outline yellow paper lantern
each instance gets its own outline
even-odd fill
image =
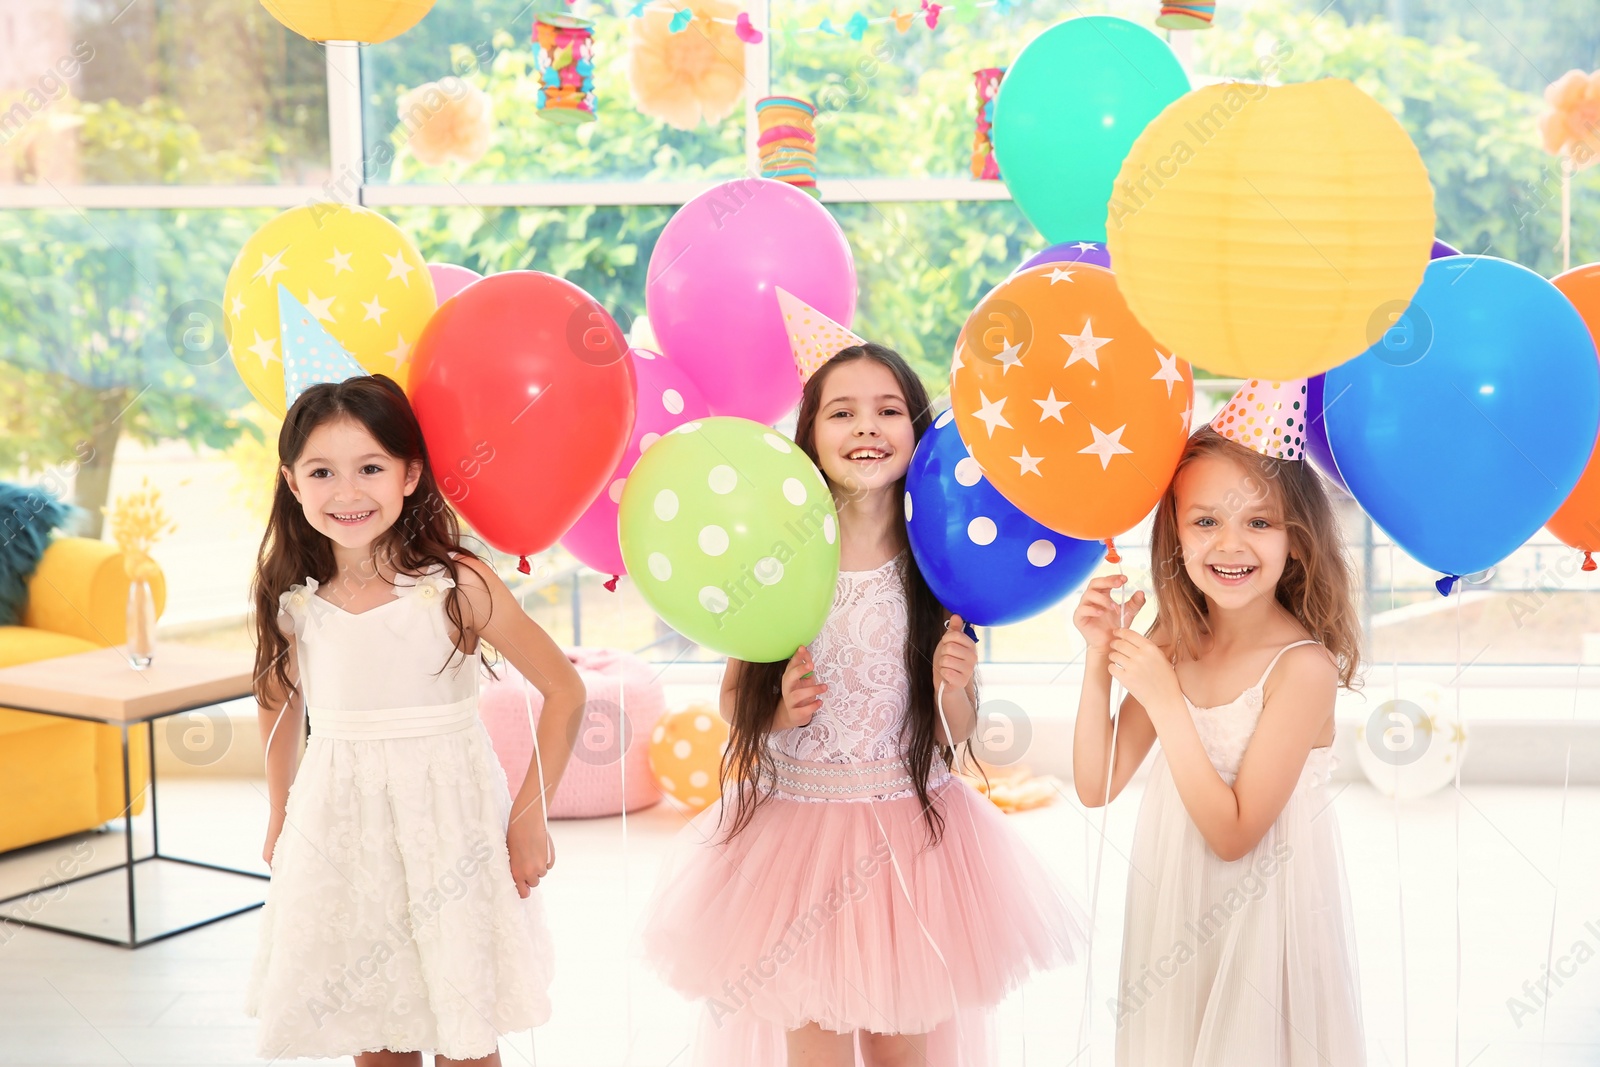
[[[1192,364],[1229,377],[1287,379],[1319,374],[1365,351],[1393,326],[1421,283],[1432,245],[1435,220],[1431,184],[1417,149],[1393,115],[1349,81],[1331,79],[1279,87],[1231,82],[1197,89],[1174,102],[1146,127],[1123,163],[1108,209],[1108,250],[1120,288],[1134,314],[1159,342]]]
[[[272,414],[280,419],[286,413],[283,352],[280,334],[279,289],[283,287],[317,318],[322,327],[369,373],[384,373],[406,388],[410,352],[437,305],[430,273],[420,253],[399,228],[382,215],[362,207],[324,203],[291,208],[265,223],[244,245],[228,274],[222,308],[229,322],[231,352],[236,368],[253,395]]]
[[[664,714],[652,731],[648,760],[661,791],[694,811],[702,810],[720,798],[719,767],[729,736],[728,726],[717,711],[708,705],[698,704]]]
[[[410,29],[429,12],[436,0],[261,0],[263,7],[287,28],[315,42],[348,41],[371,44],[386,41]]]

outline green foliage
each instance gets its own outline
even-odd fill
[[[43,210],[0,213],[0,416],[0,468],[28,467],[36,470],[80,455],[82,441],[101,440],[110,427],[146,442],[180,438],[221,448],[236,438],[242,427],[229,413],[248,398],[226,355],[204,353],[210,336],[193,335],[183,357],[176,355],[168,335],[175,313],[194,300],[197,319],[178,314],[177,334],[222,323],[218,300],[226,272],[239,246],[269,213],[256,211],[98,211],[91,214]]]

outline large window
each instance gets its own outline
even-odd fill
[[[563,275],[596,295],[626,328],[644,311],[645,272],[655,240],[676,206],[711,182],[747,173],[754,155],[750,97],[787,93],[815,100],[823,198],[850,238],[861,284],[856,330],[899,348],[941,397],[951,348],[968,309],[1043,243],[998,184],[970,178],[975,69],[1008,64],[1028,40],[1066,13],[1115,13],[1149,25],[1152,0],[1060,5],[1052,0],[944,7],[937,31],[875,22],[854,40],[850,5],[827,0],[765,0],[747,6],[766,39],[743,49],[743,97],[719,119],[681,130],[638,106],[629,72],[638,31],[628,0],[574,6],[594,20],[599,121],[568,127],[538,117],[530,7],[519,0],[441,0],[419,25],[391,42],[355,50],[314,46],[283,30],[259,5],[240,1],[10,0],[0,15],[0,478],[53,482],[84,507],[90,532],[105,500],[148,474],[183,512],[180,530],[156,551],[173,581],[169,620],[238,619],[272,476],[272,422],[255,408],[214,341],[224,276],[240,244],[275,208],[349,195],[394,217],[429,258],[487,272],[530,267]],[[1417,143],[1436,186],[1439,236],[1468,251],[1506,256],[1551,276],[1561,268],[1560,170],[1540,149],[1535,126],[1543,86],[1570,68],[1600,66],[1600,29],[1581,0],[1230,0],[1209,32],[1173,36],[1195,80],[1351,78],[1393,110]],[[1396,551],[1347,498],[1340,514],[1364,591],[1373,661],[1454,663],[1459,610],[1463,661],[1570,664],[1600,655],[1585,634],[1600,608],[1570,552],[1543,533],[1451,602],[1437,597],[1430,572]],[[557,549],[522,586],[530,610],[561,640],[650,648],[663,659],[705,654],[679,646],[625,583],[614,595]],[[488,149],[474,163],[419,160],[401,102],[408,91],[441,80],[483,93],[494,117]],[[1066,606],[986,636],[981,652],[991,660],[1070,661],[1078,647]],[[1600,258],[1600,167],[1574,179],[1573,262]],[[1119,538],[1130,574],[1141,573],[1146,526]],[[1206,385],[1197,415],[1221,405],[1231,387]]]

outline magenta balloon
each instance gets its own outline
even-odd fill
[[[581,562],[598,572],[614,575],[626,573],[619,546],[618,513],[623,483],[647,446],[681,424],[712,414],[696,382],[671,359],[646,349],[630,348],[636,383],[636,413],[632,434],[622,459],[606,487],[561,540],[561,544]]]
[[[801,388],[774,288],[781,287],[843,326],[850,326],[856,305],[856,277],[851,250],[839,225],[822,205],[803,191],[770,179],[739,179],[716,186],[683,205],[666,224],[652,252],[646,286],[647,315],[663,352],[698,383],[713,415],[737,416],[768,424],[778,421],[798,402]]]
[[[458,265],[439,263],[429,263],[427,267],[434,285],[437,303],[442,303],[459,292],[473,282],[480,280],[483,276],[472,270]]]

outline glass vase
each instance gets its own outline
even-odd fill
[[[127,654],[131,667],[140,670],[147,668],[152,663],[155,646],[155,631],[156,613],[153,592],[148,580],[136,579],[130,583],[127,607],[126,631],[127,641]]]

